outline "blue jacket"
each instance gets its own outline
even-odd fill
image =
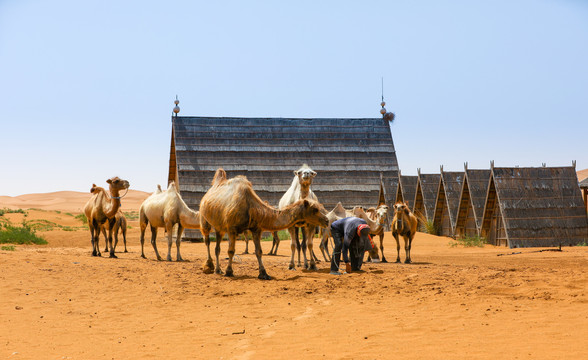
[[[360,237],[357,233],[357,227],[361,224],[366,224],[365,220],[355,217],[348,217],[336,221],[331,224],[331,232],[334,237],[343,238],[342,247],[343,259],[345,263],[349,262],[349,247],[353,241],[359,241]],[[367,244],[363,244],[365,251],[372,249],[371,245],[368,240]]]

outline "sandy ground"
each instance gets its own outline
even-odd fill
[[[254,255],[239,255],[233,279],[200,271],[206,257],[205,244],[181,243],[182,256],[189,262],[157,262],[149,242],[145,248],[147,260],[140,258],[140,246],[137,220],[131,220],[127,253],[118,253],[119,259],[90,257],[89,230],[66,231],[55,229],[41,233],[50,243],[43,246],[16,246],[16,251],[0,251],[0,358],[17,359],[323,359],[588,359],[588,247],[563,248],[563,252],[539,252],[535,249],[514,250],[498,247],[472,248],[450,247],[448,238],[417,234],[413,247],[413,264],[377,263],[364,265],[364,272],[335,277],[328,274],[328,263],[320,262],[318,271],[288,270],[289,242],[283,241],[278,256],[264,256],[263,260],[274,281],[257,280],[257,262]],[[26,220],[45,219],[65,226],[76,227],[81,225],[73,212],[30,210]],[[395,260],[396,251],[388,233],[385,252],[389,260]],[[23,214],[4,214],[15,225],[24,219]],[[159,251],[166,256],[166,242],[160,234]],[[227,246],[226,241],[222,245],[222,263],[224,269]],[[245,249],[241,241],[237,246],[237,254]],[[272,243],[262,242],[266,254]],[[519,250],[522,254],[499,256]],[[128,206],[125,211],[139,208]]]

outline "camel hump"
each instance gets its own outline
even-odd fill
[[[225,181],[226,181],[227,177],[226,172],[221,168],[219,168],[215,173],[214,177],[212,181],[212,186],[218,185]]]
[[[172,190],[173,191],[178,192],[177,189],[177,187],[174,180],[172,180],[171,182],[170,180],[168,187],[168,191]]]

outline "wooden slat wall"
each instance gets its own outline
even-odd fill
[[[420,210],[425,216],[427,220],[433,220],[435,210],[437,194],[439,189],[440,179],[440,174],[419,174],[418,177],[417,190],[417,194],[415,194],[415,211]],[[422,204],[418,204],[421,200],[422,198]],[[417,205],[422,209],[417,209]],[[420,195],[418,192],[420,189]]]
[[[569,245],[575,245],[585,242],[588,237],[588,221],[579,189],[575,167],[543,167],[539,168],[492,168],[492,175],[499,207],[501,211],[509,247],[535,247]]]
[[[172,117],[173,135],[170,156],[170,179],[177,177],[182,197],[191,208],[198,209],[201,198],[208,189],[217,168],[222,167],[229,177],[245,175],[261,198],[276,206],[282,196],[289,187],[294,176],[293,172],[306,162],[317,174],[311,187],[325,208],[332,209],[340,200],[346,208],[358,205],[369,207],[377,205],[382,185],[387,204],[391,207],[395,201],[398,182],[398,167],[396,155],[388,122],[382,119],[307,119],[261,118]],[[187,230],[187,237],[199,237],[196,232]]]

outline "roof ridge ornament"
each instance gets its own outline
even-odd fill
[[[176,94],[176,98],[174,102],[175,106],[173,109],[174,116],[177,117],[177,115],[180,111],[180,107],[178,106],[179,102],[178,97]]]
[[[386,103],[384,100],[384,95],[383,91],[384,87],[383,76],[382,79],[382,85],[381,106],[380,113],[383,117],[383,119],[389,121],[389,122],[393,122],[395,118],[395,114],[391,112],[387,112],[387,111],[385,107]]]

